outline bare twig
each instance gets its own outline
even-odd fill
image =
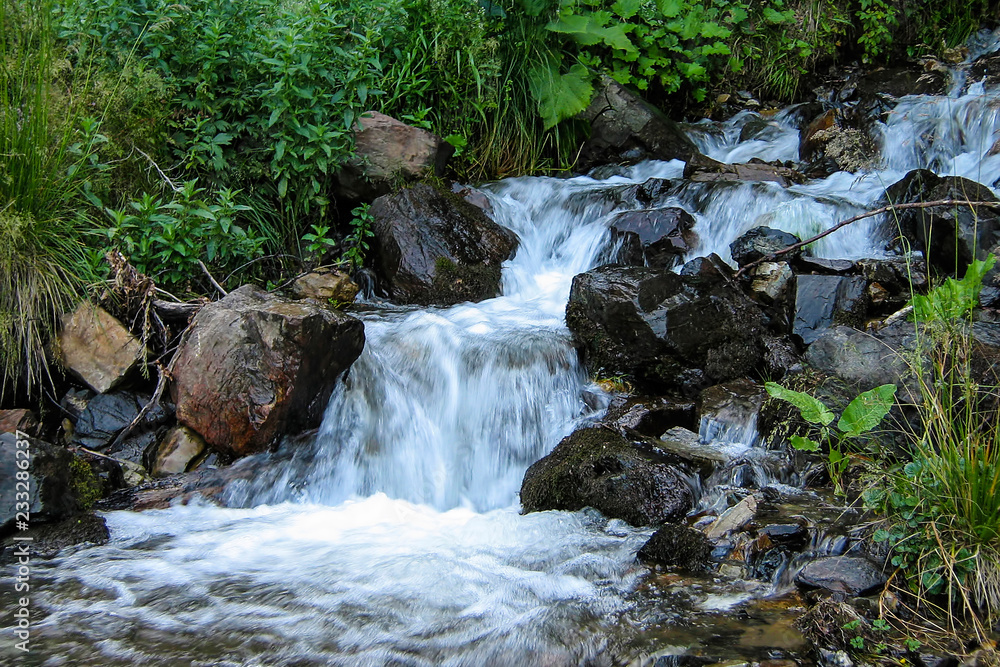
[[[198,260],[198,263],[203,272],[211,283],[221,294],[224,297],[228,295],[228,293],[214,278],[210,273],[208,269],[204,263],[200,260]]]
[[[153,159],[146,153],[137,147],[133,146],[133,149],[147,159],[152,166],[168,186],[176,193],[182,192],[182,188],[175,183],[170,177],[165,174]]]
[[[781,256],[794,251],[825,237],[842,228],[857,221],[895,210],[920,209],[941,206],[969,206],[1000,207],[1000,202],[988,202],[948,199],[928,202],[922,202],[898,204],[891,204],[853,217],[842,221],[822,232],[810,238],[788,246],[782,249],[763,257],[740,268],[735,277],[739,278],[749,270],[764,262],[773,260]]]

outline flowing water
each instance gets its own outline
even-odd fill
[[[697,582],[654,578],[633,556],[650,533],[590,511],[520,514],[517,495],[524,470],[576,427],[599,416],[607,400],[578,362],[563,320],[572,277],[596,265],[610,254],[608,224],[618,210],[641,208],[633,186],[660,178],[655,206],[682,206],[695,216],[700,243],[692,256],[715,252],[729,259],[728,244],[745,230],[762,223],[805,236],[872,207],[887,186],[918,165],[993,185],[1000,176],[1000,156],[988,156],[998,126],[997,97],[974,86],[963,94],[958,80],[951,97],[907,96],[882,122],[883,168],[862,174],[841,173],[785,189],[771,183],[684,183],[681,162],[641,164],[607,180],[519,178],[487,186],[497,221],[517,232],[522,241],[516,256],[503,267],[503,296],[480,303],[420,309],[379,306],[364,314],[367,347],[332,398],[316,441],[276,455],[266,471],[227,489],[227,508],[200,502],[142,513],[108,512],[111,542],[36,565],[32,603],[37,614],[32,659],[45,665],[645,665],[675,644],[693,641],[689,628],[699,625],[705,638],[740,635],[728,610],[772,592],[771,583],[720,576]],[[794,109],[768,118],[764,132],[740,142],[741,127],[758,116],[743,113],[727,123],[697,125],[691,133],[703,152],[722,161],[797,159],[798,133]],[[781,466],[748,425],[708,424],[702,435],[724,439],[741,461],[706,483],[701,510],[723,501],[726,487],[771,485],[795,495]],[[883,248],[869,219],[821,240],[813,254],[834,258],[878,256]],[[0,644],[0,661],[15,655]]]

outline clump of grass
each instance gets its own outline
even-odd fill
[[[101,139],[96,121],[83,122],[69,97],[52,83],[56,59],[50,5],[44,0],[22,3],[0,0],[0,187],[0,396],[17,387],[33,393],[48,374],[44,344],[54,331],[59,313],[72,306],[94,274],[84,239],[93,232],[92,222],[82,211],[93,194],[89,174],[98,169],[94,152]]]

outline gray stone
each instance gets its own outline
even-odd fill
[[[798,275],[796,281],[795,312],[792,333],[796,335],[807,345],[813,343],[823,331],[836,324],[863,325],[867,310],[867,281],[863,278],[857,277],[808,275]]]
[[[611,229],[613,236],[617,238],[633,232],[637,237],[645,264],[653,267],[670,268],[681,263],[685,254],[697,245],[697,236],[693,231],[696,220],[682,208],[669,208],[626,211],[620,213],[612,220]]]
[[[906,386],[912,374],[903,353],[912,350],[915,344],[915,329],[912,323],[902,321],[874,334],[867,334],[845,326],[837,326],[826,331],[812,343],[806,353],[805,359],[810,366],[848,382],[860,392],[885,384],[895,384],[900,387]]]
[[[0,437],[0,485],[0,532],[14,526],[20,511],[27,515],[27,523],[56,520],[70,515],[79,510],[78,500],[73,491],[71,466],[74,456],[66,449],[31,437],[19,438],[12,433],[2,433]],[[19,509],[19,503],[26,503],[26,509]],[[18,479],[19,474],[26,479]]]
[[[737,531],[747,524],[756,516],[758,509],[758,501],[754,495],[749,495],[732,507],[726,510],[706,531],[706,536],[711,540],[717,540]]]
[[[866,558],[850,556],[833,556],[820,558],[809,563],[797,574],[795,580],[798,585],[808,588],[819,588],[852,596],[861,596],[876,592],[886,584],[887,577],[883,571]]]
[[[135,419],[146,404],[151,400],[150,396],[127,391],[120,391],[107,394],[99,394],[91,399],[75,423],[72,443],[93,450],[98,450],[117,459],[122,459],[146,466],[148,455],[155,446],[163,432],[163,426],[169,417],[168,412],[160,403],[152,407],[126,438],[112,448],[108,448],[121,432]]]
[[[747,231],[730,244],[730,253],[735,263],[741,267],[759,260],[800,241],[798,237],[787,232],[763,226],[758,226]],[[800,249],[784,255],[782,260],[790,260],[802,253]]]
[[[750,289],[758,301],[766,305],[773,304],[782,298],[795,276],[787,262],[764,262],[754,268],[750,273],[751,278]]]

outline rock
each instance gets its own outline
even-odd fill
[[[788,262],[763,262],[752,269],[749,273],[751,279],[750,290],[756,301],[764,305],[770,305],[780,301],[793,281],[794,274]]]
[[[614,163],[621,164],[633,164],[646,160],[669,160],[676,159],[687,161],[698,152],[697,148],[680,127],[655,108],[617,82],[605,76],[602,80],[602,88],[596,93],[589,106],[579,117],[591,123],[590,137],[581,148],[578,167],[582,172],[596,166]]]
[[[913,323],[901,321],[873,334],[867,334],[845,326],[834,327],[821,334],[810,346],[805,355],[806,362],[814,368],[839,378],[852,385],[860,392],[885,384],[895,384],[901,388],[908,383],[912,373],[902,353],[915,348],[915,332]]]
[[[618,434],[604,428],[589,428],[577,431],[560,442],[552,452],[532,465],[525,474],[520,495],[524,511],[561,510],[575,511],[587,506],[595,508],[610,518],[620,518],[635,526],[654,525],[681,519],[692,506],[694,496],[685,478],[671,466],[638,449]]]
[[[875,592],[885,585],[887,577],[878,567],[866,558],[850,556],[832,556],[817,559],[807,564],[796,576],[795,580],[798,585],[808,588],[818,588],[851,596],[863,596]]]
[[[13,409],[9,410],[0,410],[0,433],[13,433],[17,431],[25,432],[29,435],[35,435],[38,425],[38,421],[33,412],[26,409]]]
[[[57,520],[75,513],[80,506],[74,490],[72,469],[73,455],[66,449],[31,437],[18,438],[12,433],[2,433],[0,437],[0,479],[4,480],[0,487],[0,533],[15,525],[18,512],[26,512],[18,507],[18,503],[27,503],[27,523]],[[18,473],[27,473],[27,479],[18,479]],[[27,500],[18,493],[28,493]]]
[[[764,346],[764,376],[778,381],[789,373],[800,371],[802,367],[801,358],[795,347],[786,336],[765,336],[763,340]]]
[[[184,472],[191,468],[206,451],[207,446],[203,438],[191,429],[183,426],[171,428],[167,433],[158,447],[154,463],[151,468],[152,475],[161,477]]]
[[[354,200],[371,199],[388,193],[401,182],[416,180],[429,176],[441,176],[449,159],[454,152],[454,147],[427,130],[408,125],[398,120],[375,111],[367,111],[359,117],[355,134],[355,156],[337,175],[338,193],[341,197]]]
[[[753,495],[749,495],[735,505],[724,512],[706,531],[707,538],[714,541],[740,529],[751,521],[756,515],[758,508],[757,498]]]
[[[308,301],[291,301],[248,285],[234,291],[220,301],[205,306],[193,320],[189,334],[181,344],[175,356],[171,390],[175,402],[178,422],[198,432],[212,448],[225,455],[238,456],[267,449],[283,434],[318,427],[337,378],[359,357],[364,345],[364,326],[359,320]]]
[[[338,302],[344,304],[352,304],[359,291],[359,287],[346,274],[335,271],[333,272],[312,272],[298,278],[293,284],[291,289],[296,298],[303,299],[309,298],[324,302]]]
[[[762,386],[746,379],[739,379],[727,383],[715,385],[702,391],[699,398],[699,435],[703,442],[737,442],[749,445],[756,430],[757,417],[767,395]]]
[[[60,406],[73,421],[77,420],[95,394],[90,389],[74,389],[70,388],[60,401]]]
[[[613,427],[624,433],[633,432],[648,436],[655,436],[675,426],[695,428],[695,403],[669,397],[642,397],[615,397],[609,406],[602,423]]]
[[[836,324],[863,326],[867,310],[868,301],[866,293],[867,281],[861,277],[806,275],[798,275],[795,282],[795,310],[792,333],[800,338],[804,344],[808,345],[814,342],[823,331]]]
[[[674,566],[693,571],[705,570],[711,562],[712,546],[703,533],[683,525],[666,524],[657,530],[636,554],[640,560],[667,566]]]
[[[627,211],[620,213],[612,220],[611,229],[613,236],[619,237],[627,233],[636,233],[645,264],[649,266],[661,268],[670,268],[682,262],[684,255],[697,245],[698,239],[693,230],[696,220],[682,208],[671,207],[659,209]]]
[[[747,231],[730,244],[730,252],[734,261],[741,267],[759,260],[798,242],[802,240],[796,236],[787,232],[763,226],[758,226]],[[783,255],[782,260],[791,260],[801,254],[801,249]]]
[[[479,301],[499,294],[501,263],[512,257],[518,245],[518,239],[514,233],[490,220],[482,211],[453,194],[440,191],[425,183],[376,199],[370,210],[373,217],[375,263],[391,297],[399,302],[448,305],[465,301]]]
[[[143,351],[141,343],[116,319],[99,307],[84,302],[71,314],[63,317],[62,328],[57,337],[59,356],[63,365],[73,374],[98,393],[105,393],[119,384],[142,357]]]
[[[848,260],[843,260],[819,258],[808,256],[797,257],[796,263],[802,272],[816,273],[825,275],[834,274],[843,274],[851,272],[855,269],[855,262]]]
[[[805,178],[792,168],[781,165],[752,160],[743,164],[728,164],[720,162],[699,154],[687,162],[684,172],[684,178],[696,182],[749,181],[764,181],[775,182],[784,187],[803,182]]]
[[[729,462],[731,457],[718,443],[710,442],[702,442],[698,434],[682,427],[675,427],[668,430],[657,440],[648,443],[654,452],[668,462],[697,472],[704,477],[708,476],[717,468]]]
[[[824,133],[837,125],[837,110],[831,109],[824,112],[815,118],[800,132],[799,153],[800,160],[807,162],[812,161],[821,155],[825,139]]]
[[[17,532],[17,537],[31,537],[30,552],[31,558],[51,559],[58,555],[65,548],[85,544],[96,546],[106,544],[111,537],[104,518],[92,513],[86,513],[72,516],[53,523],[34,523],[29,530]],[[13,535],[3,540],[0,564],[17,563],[16,551],[21,542],[15,541]]]
[[[882,226],[884,235],[897,245],[906,239],[915,250],[921,250],[929,264],[945,273],[963,275],[968,264],[974,259],[985,259],[989,250],[1000,242],[1000,220],[994,210],[985,207],[941,206],[921,209],[902,210],[887,216]],[[939,201],[938,200],[998,201],[986,186],[960,177],[940,177],[928,170],[913,170],[886,190],[885,201],[893,204]]]
[[[90,400],[75,424],[72,443],[93,450],[98,450],[117,459],[123,459],[144,466],[148,465],[149,455],[164,432],[163,426],[169,417],[168,411],[160,404],[154,405],[132,432],[120,443],[108,449],[112,442],[138,415],[145,405],[151,400],[150,396],[127,391],[121,391],[108,394],[99,394]]]
[[[967,90],[969,86],[976,83],[983,82],[986,87],[993,87],[1000,83],[1000,54],[993,52],[982,56],[978,58],[970,65],[963,90]]]
[[[690,392],[710,384],[745,376],[760,364],[763,354],[764,317],[758,308],[728,276],[729,269],[720,259],[701,259],[687,263],[679,275],[666,270],[640,267],[601,267],[575,277],[567,309],[567,323],[591,370],[603,369],[604,374],[634,377],[640,389],[678,387]]]
[[[879,68],[870,71],[857,80],[857,92],[863,103],[866,97],[878,96],[892,100],[909,95],[947,95],[947,81],[939,70],[924,71],[923,69],[912,66],[899,67]]]
[[[809,532],[805,525],[798,523],[792,523],[788,524],[770,524],[758,530],[758,535],[765,536],[772,542],[777,545],[785,546],[797,550],[805,547],[809,539]]]
[[[451,188],[451,192],[459,196],[467,202],[483,211],[488,216],[493,220],[493,205],[491,201],[484,191],[472,186],[456,183],[452,183]]]

